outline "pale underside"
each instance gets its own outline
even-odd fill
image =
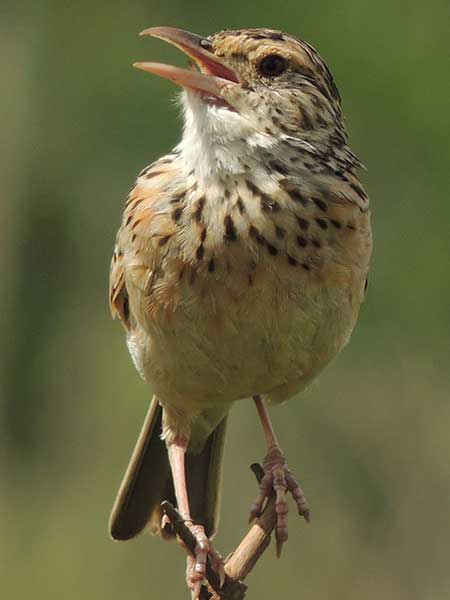
[[[194,436],[203,439],[227,412],[232,402],[259,393],[276,404],[301,391],[347,342],[357,318],[367,276],[371,245],[367,199],[351,171],[337,179],[327,169],[311,174],[309,150],[290,143],[274,147],[271,136],[261,137],[250,146],[244,130],[235,140],[227,140],[219,119],[207,128],[197,111],[207,110],[191,98],[183,143],[171,154],[144,170],[129,198],[118,238],[111,276],[112,305],[127,329],[128,346],[137,368],[165,408],[166,436],[186,434],[194,422]],[[217,143],[211,145],[211,126]]]

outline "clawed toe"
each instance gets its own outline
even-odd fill
[[[220,585],[221,587],[225,579],[225,575],[224,562],[221,556],[213,547],[204,530],[203,526],[190,524],[186,523],[194,536],[197,542],[195,549],[195,556],[188,556],[187,565],[186,578],[187,584],[191,591],[192,600],[198,600],[200,596],[201,587],[206,574],[206,565],[209,558],[211,568],[219,575]]]
[[[302,489],[289,470],[284,456],[279,446],[274,446],[269,449],[264,462],[264,475],[260,483],[258,495],[250,510],[250,521],[261,515],[265,501],[274,493],[276,497],[275,502],[275,507],[277,519],[275,531],[276,541],[276,552],[278,557],[280,556],[283,544],[288,538],[288,528],[287,521],[288,507],[286,497],[287,492],[290,492],[296,503],[299,514],[308,522],[310,521],[310,511],[306,497]]]

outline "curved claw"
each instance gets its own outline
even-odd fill
[[[299,515],[303,517],[306,522],[310,523],[310,511],[307,499],[302,489],[298,483],[292,475],[288,469],[286,472],[286,481],[288,488],[294,499],[297,505]]]

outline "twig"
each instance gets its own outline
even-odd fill
[[[226,575],[224,584],[221,588],[219,578],[208,562],[206,568],[206,581],[207,587],[203,586],[200,596],[201,600],[242,600],[245,596],[247,586],[242,582],[251,571],[269,544],[271,535],[276,523],[275,496],[271,495],[259,518],[254,521],[248,532],[237,547],[225,560],[225,569]],[[163,513],[167,515],[174,531],[185,546],[190,554],[194,555],[196,541],[192,533],[184,523],[180,514],[169,502],[165,501],[161,505]],[[259,484],[265,472],[260,465],[256,463],[250,466]]]
[[[208,560],[206,567],[206,580],[212,590],[202,590],[201,599],[215,597],[211,594],[216,594],[216,598],[231,600],[241,600],[245,594],[246,586],[238,581],[232,579],[226,575],[224,586],[220,588],[219,576],[211,567]],[[190,554],[194,556],[194,552],[196,545],[196,539],[185,524],[181,516],[171,503],[164,501],[161,505],[163,512],[169,519],[173,530],[183,543]],[[222,595],[226,591],[228,595]],[[204,595],[205,591],[208,595]]]

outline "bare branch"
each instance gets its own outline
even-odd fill
[[[273,494],[269,499],[261,514],[254,522],[245,536],[237,547],[227,558],[225,562],[225,568],[226,576],[224,584],[221,589],[219,578],[208,563],[206,569],[206,581],[207,587],[203,586],[200,596],[201,600],[242,600],[245,596],[247,586],[241,582],[246,578],[270,543],[271,534],[276,524],[275,497]],[[173,529],[190,554],[194,555],[196,540],[184,522],[180,514],[169,502],[165,501],[161,505],[163,512],[169,519]],[[263,468],[255,462],[251,467],[259,483],[264,473]]]

